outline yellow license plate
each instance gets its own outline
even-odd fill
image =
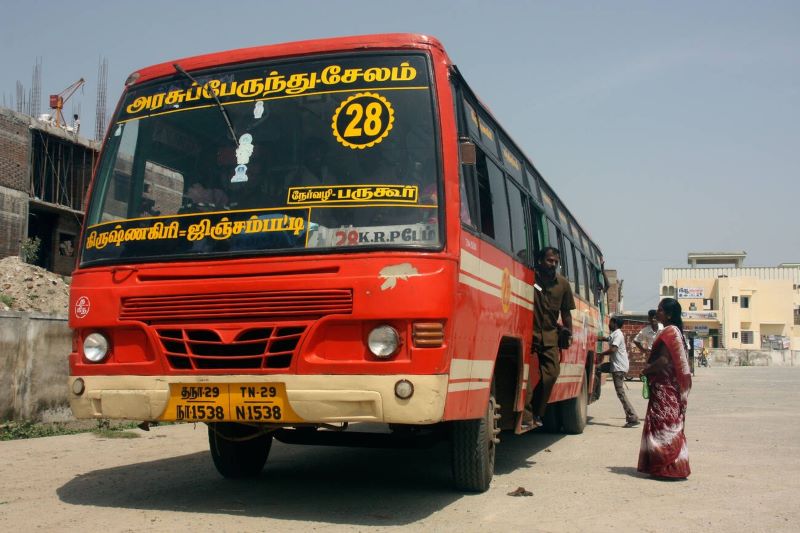
[[[188,384],[172,383],[170,387],[170,398],[166,409],[159,419],[166,421],[239,422],[285,423],[301,421],[289,404],[284,383],[198,383]]]

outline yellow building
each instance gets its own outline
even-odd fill
[[[689,268],[665,268],[662,272],[660,296],[677,298],[683,308],[683,320],[687,331],[694,331],[708,348],[745,349],[783,349],[800,350],[800,263],[785,263],[775,267],[742,267],[746,252],[715,252],[711,253],[689,253],[688,258]],[[706,265],[735,265],[731,266],[710,266]]]

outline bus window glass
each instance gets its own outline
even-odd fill
[[[460,199],[460,219],[461,223],[471,227],[475,227],[473,220],[471,202],[470,204],[467,183],[467,169],[462,166],[462,172],[459,179]]]
[[[440,247],[440,184],[434,107],[428,63],[424,54],[361,54],[217,68],[193,74],[198,86],[181,74],[133,88],[124,96],[99,168],[88,219],[81,264],[134,259],[143,260],[280,253],[316,248],[397,247],[436,248]],[[232,129],[227,126],[224,113],[230,118]],[[216,92],[222,107],[212,98]]]
[[[538,255],[539,251],[545,246],[545,240],[543,222],[543,216],[540,210],[535,205],[531,199],[528,199],[528,204],[531,218],[532,228],[534,231],[532,236],[534,251],[534,258]]]
[[[540,199],[539,186],[538,182],[539,178],[538,173],[530,166],[526,165],[526,175],[530,190],[534,197],[537,201]]]
[[[557,248],[559,246],[558,237],[556,226],[554,222],[550,218],[546,218],[547,234],[548,239],[547,246],[555,247]]]
[[[493,219],[495,222],[495,239],[498,244],[508,250],[512,250],[511,233],[511,229],[505,183],[506,181],[505,176],[501,169],[490,160],[487,159],[487,166],[489,174],[489,183],[491,187]]]
[[[581,298],[587,299],[585,267],[583,256],[581,252],[577,249],[575,249],[575,255],[577,274],[576,278],[577,282],[576,293],[581,296]]]
[[[549,192],[542,188],[541,191],[543,204],[546,212],[549,216],[554,217],[555,213],[554,203],[551,196]]]
[[[528,229],[525,218],[524,205],[524,196],[521,190],[514,184],[508,180],[507,185],[509,202],[512,236],[512,250],[517,257],[522,261],[528,263]]]
[[[489,172],[487,166],[488,159],[482,151],[477,150],[476,172],[478,185],[478,199],[480,218],[480,224],[481,232],[491,238],[495,236],[493,212],[492,207],[493,202],[491,189],[489,181]]]
[[[564,264],[565,276],[568,268],[570,273],[568,277],[573,294],[574,294],[576,290],[574,263],[573,247],[571,242],[565,238],[564,241],[564,249],[562,252],[562,263]]]
[[[567,259],[569,257],[568,252],[570,249],[569,241],[565,237],[559,229],[558,232],[559,243],[558,247],[560,251],[560,266],[562,274],[568,279],[570,279],[572,270],[570,263]]]

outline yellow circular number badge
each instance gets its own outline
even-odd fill
[[[378,93],[362,92],[348,98],[338,107],[333,116],[332,125],[333,133],[339,143],[351,149],[363,149],[371,147],[379,143],[387,137],[393,126],[394,118],[394,111],[389,101]]]

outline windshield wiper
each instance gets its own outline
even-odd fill
[[[238,138],[227,111],[218,98],[215,92],[211,91],[214,100],[218,108],[221,112],[235,146],[238,150],[239,145]],[[175,70],[187,78],[196,85],[200,85],[192,76],[177,63],[173,63]],[[204,89],[206,84],[202,85]]]

